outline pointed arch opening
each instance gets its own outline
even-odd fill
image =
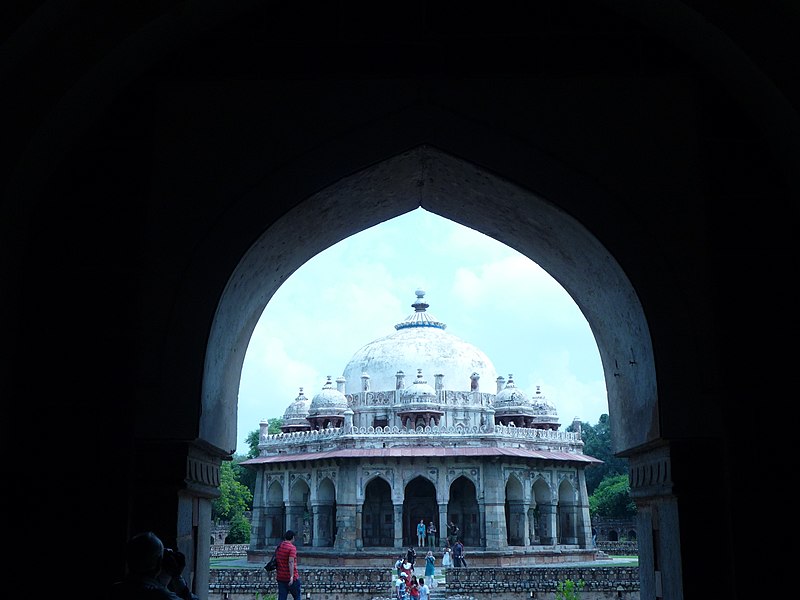
[[[403,526],[403,544],[407,546],[418,547],[417,526],[420,522],[427,523],[432,520],[438,512],[438,506],[436,500],[436,491],[432,482],[425,477],[416,476],[405,487],[402,522]]]
[[[362,539],[364,547],[392,547],[394,543],[394,510],[389,483],[381,477],[374,477],[365,487],[361,521]]]

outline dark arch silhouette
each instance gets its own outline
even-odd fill
[[[460,476],[451,483],[448,508],[448,522],[452,521],[460,530],[459,537],[466,546],[479,546],[483,537],[482,526],[478,505],[475,485],[470,479],[464,476]]]
[[[394,511],[389,484],[383,478],[375,477],[366,486],[364,495],[365,497],[362,514],[362,539],[365,547],[392,547],[394,543]]]
[[[438,515],[438,506],[436,500],[436,491],[431,481],[418,475],[406,485],[402,519],[403,527],[403,545],[417,547],[417,538],[416,527],[422,518],[426,524]]]

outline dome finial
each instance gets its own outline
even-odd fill
[[[423,289],[419,288],[415,291],[416,299],[412,306],[416,311],[402,322],[395,325],[395,329],[399,330],[404,328],[419,327],[432,327],[442,329],[446,328],[445,324],[436,320],[433,316],[426,312],[429,304],[423,300],[426,292]]]

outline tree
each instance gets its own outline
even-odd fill
[[[225,543],[232,544],[249,544],[250,541],[251,527],[250,523],[243,514],[235,514],[230,521],[230,529]]]
[[[225,461],[220,468],[220,497],[212,502],[212,519],[232,520],[235,515],[243,515],[245,511],[252,508],[253,495],[247,487],[239,482],[235,468],[242,469],[238,465]]]
[[[612,450],[610,421],[608,414],[602,414],[595,426],[585,424],[581,424],[581,436],[584,443],[584,453],[602,460],[603,464],[592,466],[586,470],[586,477],[587,493],[591,495],[603,479],[609,476],[628,473],[628,463],[627,459],[615,457]],[[566,431],[575,431],[570,424]]]
[[[592,517],[627,518],[635,515],[637,511],[635,504],[631,498],[628,474],[619,474],[608,477],[602,481],[595,491],[589,498],[590,513]]]

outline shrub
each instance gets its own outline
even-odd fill
[[[582,579],[577,582],[567,579],[564,581],[559,583],[556,588],[555,596],[556,600],[579,600],[579,594],[585,585],[585,583]]]

